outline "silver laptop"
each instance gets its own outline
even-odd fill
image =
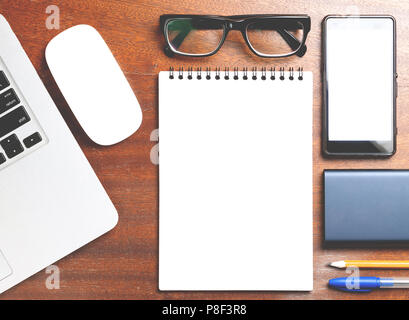
[[[8,289],[110,230],[116,225],[118,218],[117,212],[45,88],[35,70],[5,18],[0,15],[0,197],[0,293]]]

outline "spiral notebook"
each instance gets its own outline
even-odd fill
[[[159,221],[159,290],[293,290],[308,291],[313,289],[312,186],[312,120],[313,90],[312,73],[291,69],[224,69],[194,69],[159,72],[159,172],[160,178]]]

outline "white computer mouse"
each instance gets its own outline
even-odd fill
[[[118,143],[127,138],[137,131],[142,121],[142,114],[140,106],[136,97],[126,78],[106,43],[96,29],[88,25],[77,25],[62,32],[52,39],[47,46],[45,54],[47,63],[56,82],[78,121],[88,136],[97,144],[106,146]]]

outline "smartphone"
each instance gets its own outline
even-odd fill
[[[396,108],[397,86],[396,59],[396,20],[391,16],[336,16],[332,15],[324,18],[323,23],[322,59],[323,87],[323,153],[327,156],[378,157],[387,157],[393,155],[396,150]]]

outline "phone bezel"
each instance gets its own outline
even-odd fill
[[[324,156],[333,157],[389,157],[396,153],[396,136],[397,132],[396,121],[397,76],[396,67],[396,21],[394,17],[390,15],[328,15],[323,19],[322,26],[322,68],[323,90],[322,100],[323,104],[323,115],[322,148]],[[375,148],[373,141],[328,141],[328,98],[327,93],[328,87],[326,69],[326,44],[327,20],[335,18],[339,19],[358,18],[368,18],[391,19],[393,22],[393,75],[394,73],[393,90],[394,97],[393,102],[393,133],[392,140],[388,142],[390,147],[386,152]]]

